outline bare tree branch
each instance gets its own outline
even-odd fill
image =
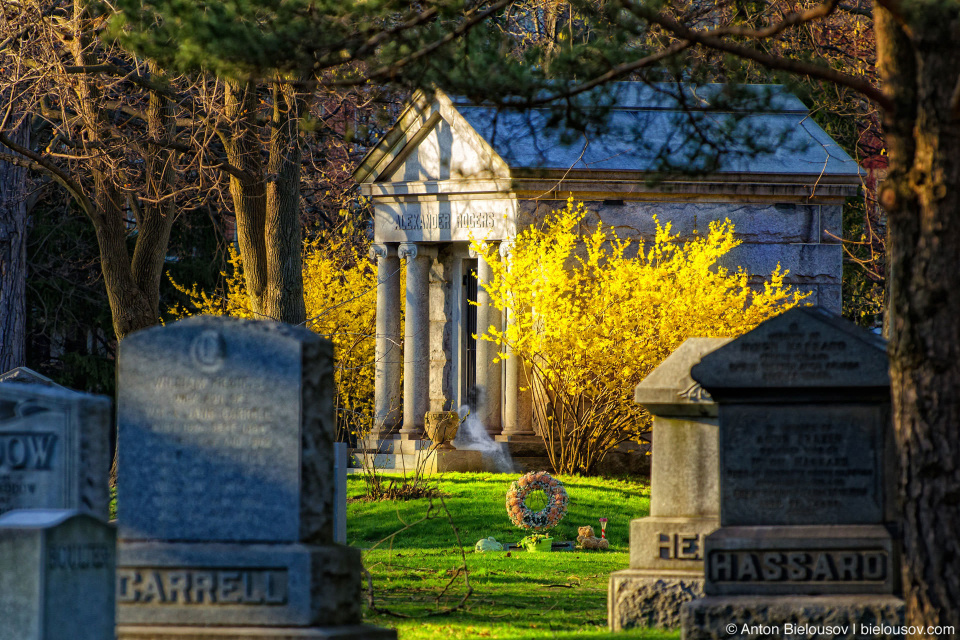
[[[621,5],[638,17],[658,25],[681,39],[696,43],[706,47],[733,54],[739,57],[752,60],[768,68],[795,73],[830,82],[853,89],[875,102],[885,110],[892,108],[892,101],[885,93],[864,79],[823,66],[770,54],[747,46],[724,40],[722,36],[726,28],[707,31],[692,29],[681,24],[672,18],[662,13],[654,11],[632,0],[621,0]],[[779,24],[753,32],[760,35],[768,31],[778,32]],[[790,18],[792,24],[800,24],[797,18]],[[747,35],[751,30],[744,30],[736,35]]]

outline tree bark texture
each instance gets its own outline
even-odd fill
[[[27,208],[27,168],[0,161],[0,373],[25,364],[25,303]],[[10,114],[14,127],[8,129],[8,135],[15,143],[28,148],[30,144],[29,119],[25,118],[17,121],[17,114]]]
[[[885,90],[894,101],[884,123],[890,165],[887,179],[880,188],[880,201],[888,213],[888,240],[891,388],[895,430],[898,443],[903,521],[903,577],[908,623],[925,629],[916,638],[953,638],[960,627],[960,475],[960,253],[960,120],[955,102],[960,79],[960,4],[923,2],[900,5],[896,16],[878,3],[874,11],[879,69]],[[953,625],[953,633],[927,633],[929,625]]]

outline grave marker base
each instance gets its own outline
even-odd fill
[[[610,576],[608,591],[608,623],[611,631],[619,631],[639,626],[661,628],[674,628],[680,625],[680,607],[685,603],[703,597],[703,571],[685,571],[671,572],[660,569],[654,570],[628,569],[614,572]]]
[[[397,635],[395,630],[366,625],[352,625],[333,627],[294,628],[208,627],[119,625],[117,629],[117,640],[396,640]]]
[[[177,625],[187,620],[200,625],[241,625],[295,627],[360,623],[361,617],[360,550],[340,545],[200,543],[120,541],[118,552],[117,573],[117,619],[120,624]]]
[[[899,546],[884,525],[807,525],[791,526],[723,527],[706,538],[707,569],[706,593],[712,596],[762,594],[768,595],[871,594],[886,594],[895,595],[900,593]]]

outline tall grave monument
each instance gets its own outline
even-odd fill
[[[0,374],[0,640],[106,640],[114,637],[116,530],[108,523],[110,455],[109,451],[110,399],[69,390],[23,367]]]
[[[630,532],[630,568],[611,574],[608,593],[608,620],[610,628],[615,631],[636,626],[679,627],[680,608],[683,603],[703,596],[703,547],[705,537],[719,527],[719,481],[717,407],[711,398],[690,376],[690,370],[703,356],[729,342],[730,338],[691,338],[686,341],[635,388],[635,400],[654,416],[650,517],[632,520]]]
[[[306,638],[395,639],[395,632],[361,625],[360,550],[334,543],[334,419],[332,346],[308,330],[278,323],[213,317],[193,317],[168,326],[147,329],[127,337],[121,345],[118,378],[119,465],[118,470],[118,518],[120,534],[117,580],[119,640],[199,640],[241,637],[252,640]]]
[[[900,596],[899,528],[895,499],[896,464],[889,404],[888,366],[884,342],[878,336],[819,308],[793,308],[704,357],[690,372],[719,405],[720,451],[720,529],[706,538],[704,598],[685,604],[681,613],[683,640],[732,637],[775,638],[816,635],[837,638],[872,637],[875,625],[903,625],[903,605]]]

